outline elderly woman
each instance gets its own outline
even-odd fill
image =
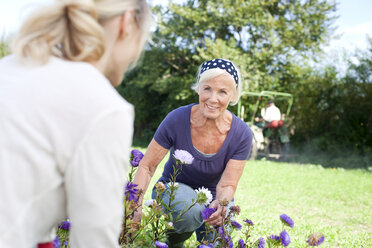
[[[175,197],[174,202],[180,202],[172,214],[174,218],[188,205],[196,198],[195,189],[202,187],[208,188],[212,192],[213,200],[208,207],[216,209],[215,213],[208,218],[205,222],[211,225],[222,225],[222,215],[226,210],[220,204],[220,200],[227,200],[231,202],[244,168],[245,163],[250,151],[252,136],[250,128],[234,114],[227,110],[228,104],[236,104],[240,98],[241,86],[241,80],[239,70],[232,62],[225,59],[213,59],[202,64],[198,71],[197,81],[193,88],[199,94],[199,103],[181,107],[169,113],[158,128],[153,139],[149,145],[145,155],[141,161],[134,182],[145,191],[157,167],[169,150],[171,154],[159,181],[169,182],[173,173],[173,166],[175,162],[172,155],[175,150],[179,149],[188,151],[194,158],[192,164],[182,167],[182,172],[177,176],[176,180],[179,184]],[[170,247],[183,247],[184,241],[190,237],[195,229],[199,242],[203,237],[204,226],[201,214],[205,207],[198,204],[183,216],[181,221],[174,223],[175,231],[168,234],[167,242]],[[162,194],[163,202],[169,201],[167,194]],[[142,211],[138,211],[135,220],[139,221]]]

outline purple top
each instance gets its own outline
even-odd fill
[[[252,139],[252,133],[248,125],[233,114],[231,127],[222,146],[217,153],[212,156],[205,156],[196,150],[192,143],[190,124],[191,107],[196,104],[191,104],[174,110],[167,115],[158,128],[153,139],[163,147],[170,150],[170,155],[163,172],[162,176],[159,180],[165,182],[169,182],[173,171],[173,165],[175,165],[175,161],[172,155],[176,149],[186,150],[194,157],[193,164],[182,166],[182,172],[177,176],[176,181],[186,184],[195,189],[203,186],[211,191],[214,198],[216,197],[216,187],[221,177],[227,163],[230,159],[241,160],[247,160],[250,151]]]

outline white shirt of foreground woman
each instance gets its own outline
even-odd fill
[[[30,247],[35,248],[38,244],[52,241],[54,237],[49,236],[60,222],[67,217],[71,220],[70,241],[72,247],[119,247],[118,242],[123,211],[123,192],[132,137],[134,113],[133,107],[122,98],[113,87],[121,83],[125,71],[138,57],[148,33],[150,13],[145,0],[134,0],[66,1],[61,0],[50,6],[41,8],[27,19],[20,30],[13,49],[14,54],[0,60],[0,241],[0,247]]]

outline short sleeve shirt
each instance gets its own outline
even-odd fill
[[[281,114],[279,108],[274,105],[272,105],[266,109],[265,114],[263,117],[264,120],[268,122],[277,121],[281,120]]]
[[[211,191],[214,198],[216,197],[216,187],[228,162],[230,159],[241,160],[246,160],[249,155],[252,139],[252,133],[248,125],[233,114],[231,126],[229,131],[222,146],[217,153],[212,156],[204,156],[196,150],[192,143],[190,124],[191,107],[196,104],[191,104],[174,110],[167,115],[158,128],[154,137],[155,141],[165,148],[170,150],[170,155],[168,160],[165,165],[160,181],[169,182],[172,174],[175,161],[172,155],[176,149],[185,150],[191,154],[194,158],[193,163],[182,167],[182,172],[177,176],[176,181],[188,185],[194,189],[199,188],[203,186]]]

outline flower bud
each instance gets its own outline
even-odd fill
[[[164,191],[166,188],[163,182],[160,181],[156,183],[155,188],[159,191]]]
[[[219,200],[219,204],[222,206],[226,207],[228,205],[229,201],[225,199],[223,200]]]
[[[318,246],[324,242],[324,238],[325,239],[323,234],[321,233],[314,233],[310,235],[307,241],[307,242],[309,245],[310,246]]]
[[[232,206],[228,209],[230,209],[230,211],[236,215],[239,215],[241,210],[239,206]]]

